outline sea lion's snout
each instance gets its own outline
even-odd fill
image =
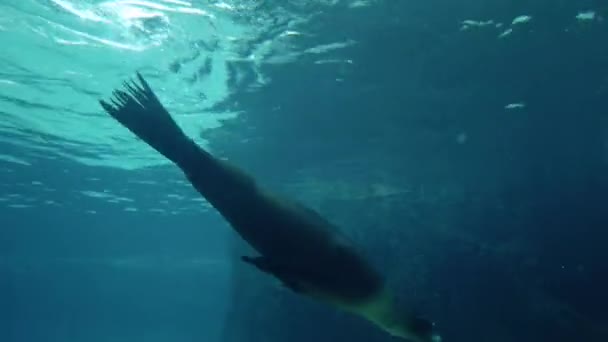
[[[440,335],[436,332],[435,328],[435,324],[431,321],[424,318],[418,317],[413,317],[410,322],[410,331],[415,337],[416,342],[441,342],[442,340]]]

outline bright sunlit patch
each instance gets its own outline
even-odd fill
[[[351,60],[332,59],[331,59],[328,59],[324,60],[317,60],[313,63],[316,64],[322,65],[325,64],[353,64],[353,61]]]
[[[224,2],[220,2],[213,5],[213,6],[219,9],[231,11],[235,10],[235,7],[231,5]]]
[[[102,199],[109,203],[117,203],[126,202],[130,203],[135,201],[134,200],[129,198],[119,196],[115,195],[110,192],[106,190],[102,192],[86,190],[87,191],[80,191],[81,194],[85,196],[93,198]]]
[[[162,2],[174,4],[184,6],[191,6],[191,4],[190,3],[186,1],[172,0],[161,0]]]
[[[147,1],[131,0],[125,0],[121,1],[111,1],[103,3],[100,6],[104,8],[114,9],[122,17],[126,19],[140,18],[144,18],[170,12],[200,15],[204,16],[213,17],[212,14],[204,10],[192,7],[189,3],[183,2],[179,3],[180,7],[176,7],[168,6],[157,3]],[[178,3],[170,2],[176,4]]]
[[[510,35],[513,31],[514,30],[510,28],[504,31],[500,34],[499,35],[498,37],[500,38],[504,38]]]
[[[90,44],[85,41],[79,40],[80,41],[75,41],[67,40],[59,38],[55,38],[55,42],[59,44],[66,45],[88,45]]]
[[[34,206],[27,204],[11,204],[7,205],[8,208],[19,209],[33,208],[32,207]]]
[[[591,21],[596,19],[596,15],[595,11],[585,11],[583,12],[579,12],[576,17],[577,20],[582,21]]]
[[[191,14],[203,16],[214,17],[208,12],[200,9],[192,8],[178,7],[180,8],[176,8],[175,11],[176,12],[187,14]]]
[[[504,108],[507,110],[521,109],[525,108],[525,104],[523,103],[513,103],[506,105]]]
[[[304,51],[305,53],[316,54],[320,54],[328,52],[332,50],[341,49],[352,45],[356,43],[352,40],[347,40],[349,41],[332,43],[321,45],[320,45],[307,49]]]
[[[495,22],[492,20],[481,21],[471,20],[463,20],[461,23],[461,30],[467,30],[472,27],[477,27],[494,26]]]
[[[349,8],[359,8],[368,7],[371,5],[369,1],[359,0],[355,0],[348,5]]]
[[[65,45],[91,45],[91,43],[95,43],[121,50],[139,51],[143,51],[149,48],[151,46],[138,43],[134,44],[124,43],[100,37],[99,36],[76,30],[61,24],[42,19],[44,21],[57,32],[52,39],[56,42]],[[79,40],[61,38],[57,37],[58,34],[74,36],[80,38]],[[47,32],[42,31],[36,32],[47,38],[51,38],[47,36]],[[151,42],[152,46],[160,44],[160,42]]]
[[[459,144],[463,144],[467,142],[468,138],[468,136],[466,132],[460,132],[456,137],[456,142]]]
[[[280,34],[280,36],[299,36],[303,34],[299,32],[291,30],[287,30]]]
[[[83,7],[79,8],[72,3],[68,1],[64,0],[50,0],[55,4],[64,10],[72,14],[77,16],[81,19],[85,20],[89,20],[99,22],[109,22],[108,20],[97,14],[89,8],[85,8]]]
[[[75,32],[76,34],[87,38],[92,41],[111,47],[118,49],[134,51],[138,52],[146,50],[150,46],[142,45],[136,45],[124,43],[119,42],[90,35],[86,33],[80,32]],[[157,45],[156,43],[151,45]]]
[[[112,196],[104,192],[90,191],[81,191],[82,194],[89,197],[98,198],[109,198]]]
[[[513,19],[512,24],[513,25],[522,24],[530,22],[532,19],[532,17],[527,15],[522,15]]]
[[[136,6],[131,2],[127,1],[122,2],[118,1],[116,2],[107,2],[100,4],[100,8],[104,9],[104,10],[114,14],[120,19],[127,22],[134,19],[145,19],[158,17],[162,18],[165,15],[160,11],[166,7],[154,8],[158,11],[151,11],[147,9]]]
[[[0,154],[0,161],[3,161],[18,164],[28,166],[32,165],[30,163],[22,159],[14,157],[14,156],[4,154]]]

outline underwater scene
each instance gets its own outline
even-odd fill
[[[364,342],[608,342],[608,1],[593,0],[0,0],[0,341],[5,342]]]

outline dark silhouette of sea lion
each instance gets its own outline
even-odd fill
[[[329,222],[313,210],[287,198],[281,198],[261,188],[254,179],[233,165],[210,154],[185,135],[158,99],[141,75],[136,73],[141,85],[133,81],[124,83],[125,90],[115,90],[111,102],[99,101],[104,110],[138,137],[178,166],[184,173],[196,190],[226,219],[239,235],[258,252],[260,256],[242,256],[243,261],[279,279],[286,287],[299,294],[306,295],[365,318],[392,335],[418,342],[436,342],[441,339],[433,331],[433,323],[412,314],[396,304],[392,294],[384,279],[361,254],[350,240]]]

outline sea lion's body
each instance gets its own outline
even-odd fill
[[[278,278],[290,289],[311,296],[333,301],[345,305],[363,303],[382,291],[384,284],[383,279],[348,239],[334,226],[316,212],[290,199],[278,197],[259,187],[255,180],[234,166],[212,156],[191,142],[186,141],[180,150],[180,160],[177,164],[184,172],[191,183],[221,214],[242,238],[250,244],[260,255],[259,257],[244,257],[245,261]]]
[[[263,189],[248,175],[234,166],[213,156],[197,145],[183,133],[158,100],[143,78],[138,74],[141,85],[124,83],[130,93],[115,91],[114,105],[101,101],[103,108],[117,120],[149,145],[179,166],[196,190],[226,219],[239,235],[258,252],[260,256],[242,256],[244,261],[281,280],[286,287],[298,293],[318,299],[334,306],[367,318],[392,334],[422,342],[431,341],[430,323],[412,316],[400,317],[401,313],[394,305],[383,278],[369,263],[348,239],[318,213],[294,201],[279,197]]]

